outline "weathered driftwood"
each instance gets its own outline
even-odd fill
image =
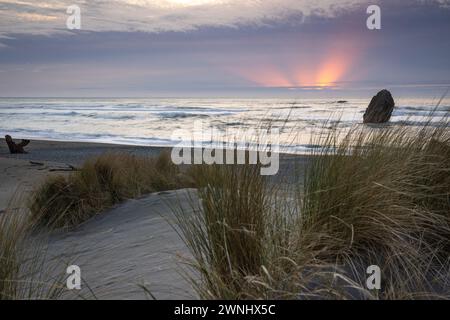
[[[65,164],[67,165],[67,168],[54,168],[48,170],[51,172],[64,172],[79,171],[79,169],[69,164]]]
[[[30,142],[30,140],[26,140],[22,139],[23,140],[19,143],[18,144],[13,141],[11,136],[7,135],[6,134],[5,139],[7,144],[10,152],[11,154],[26,153],[27,153],[24,149],[24,147],[28,145]]]
[[[30,164],[38,166],[44,166],[44,163],[40,162],[30,161]]]
[[[80,169],[70,164],[66,164],[65,163],[66,167],[56,166],[58,167],[50,167],[50,168],[44,163],[43,162],[29,161],[30,164],[34,166],[38,166],[40,167],[36,170],[47,170],[50,172],[62,172],[79,171]]]

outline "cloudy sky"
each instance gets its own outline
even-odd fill
[[[377,88],[385,87],[421,94],[423,90],[444,91],[450,84],[450,0],[243,0],[45,0],[0,0],[0,96],[69,96],[74,97],[145,96],[244,96],[309,94],[316,95],[343,93],[358,95]],[[367,7],[375,3],[382,9],[382,30],[369,30],[366,25]],[[81,30],[67,30],[67,7],[77,4],[81,10]]]

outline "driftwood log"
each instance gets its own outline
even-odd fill
[[[6,134],[5,139],[7,144],[10,152],[12,154],[27,153],[24,149],[24,147],[28,145],[30,142],[30,140],[23,140],[19,143],[18,144],[13,141],[11,136],[7,135]]]

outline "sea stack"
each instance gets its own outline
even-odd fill
[[[377,95],[373,97],[365,113],[363,118],[365,123],[385,123],[389,121],[391,117],[395,104],[394,100],[391,94],[388,90],[384,89],[385,90],[380,91]]]

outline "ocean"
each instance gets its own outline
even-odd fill
[[[281,131],[280,144],[286,152],[303,153],[317,147],[313,142],[318,134],[337,126],[343,129],[362,124],[362,116],[371,99],[349,99],[345,100],[319,99],[178,99],[105,99],[97,98],[79,99],[53,98],[49,99],[35,98],[1,98],[0,103],[0,134],[20,138],[61,141],[94,142],[149,146],[173,146],[181,142],[173,137],[173,133],[180,129],[190,132],[194,131],[194,123],[202,121],[204,129],[213,128],[219,130],[222,134],[201,138],[205,141],[226,141],[230,134],[249,140],[255,139],[242,133],[251,128],[275,128]],[[429,120],[430,113],[436,106],[438,99],[402,99],[396,101],[396,106],[390,124],[397,125],[415,126]],[[450,100],[444,100],[434,114],[432,121],[438,121],[450,111]]]

